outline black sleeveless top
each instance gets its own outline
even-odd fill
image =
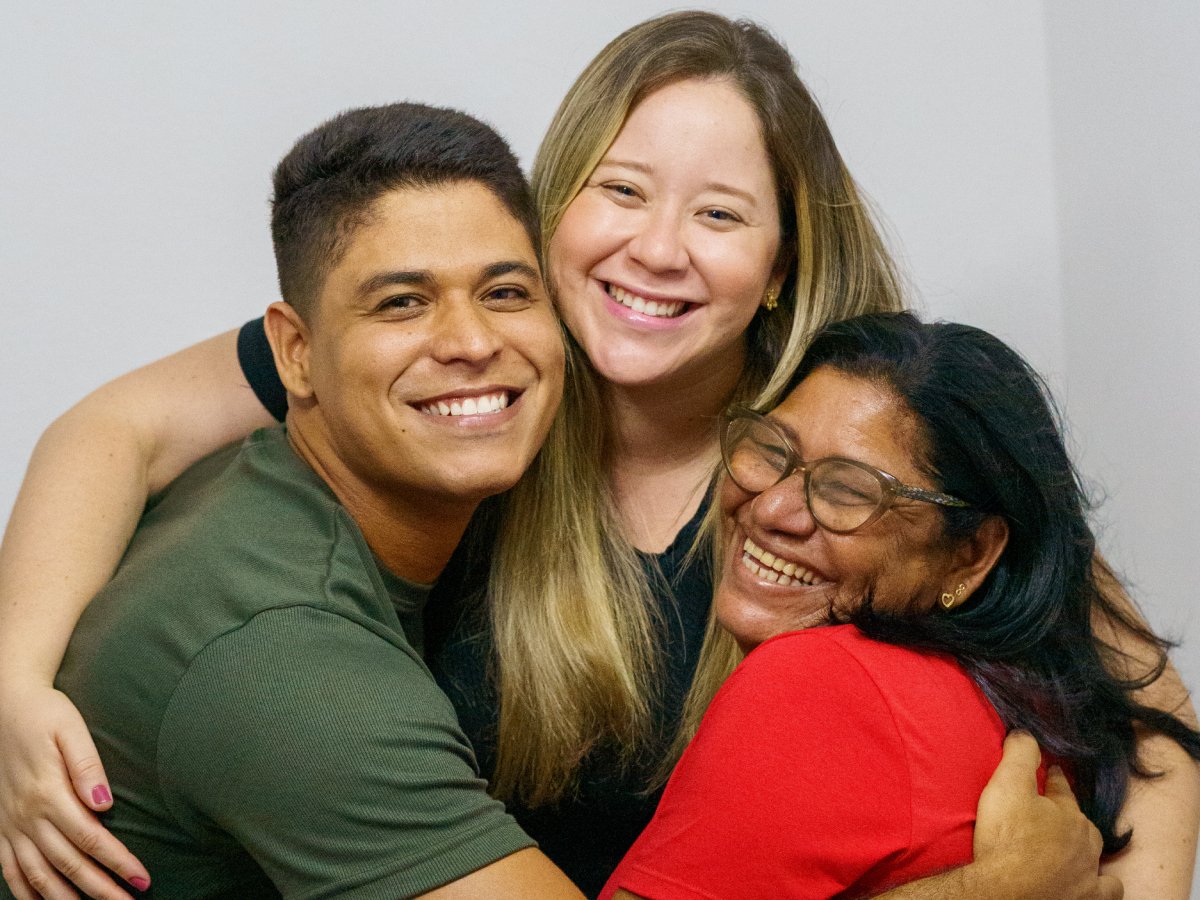
[[[545,853],[589,896],[596,896],[614,868],[652,816],[660,792],[646,792],[661,755],[657,752],[622,771],[617,764],[613,747],[600,746],[583,760],[577,792],[555,806],[530,809],[518,803],[508,803],[509,810]],[[487,567],[486,552],[470,554],[464,548],[454,555],[426,607],[426,662],[458,712],[461,725],[475,749],[482,775],[490,779],[495,760],[498,702],[489,671],[492,647],[482,599]],[[713,581],[704,553],[684,564],[708,506],[708,498],[662,554],[641,554],[654,595],[663,650],[662,688],[656,704],[657,750],[664,751],[677,724],[686,692],[693,676],[708,616]],[[280,420],[286,412],[286,399],[259,319],[243,325],[238,340],[239,359],[247,380],[265,407]]]

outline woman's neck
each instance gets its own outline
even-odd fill
[[[612,436],[610,476],[617,508],[629,540],[637,548],[650,553],[665,550],[699,507],[719,457],[718,422],[742,374],[740,365],[735,369],[715,370],[701,379],[671,384],[633,387],[609,383],[603,387]]]

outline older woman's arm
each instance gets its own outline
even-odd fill
[[[149,495],[163,487],[191,463],[272,420],[244,379],[237,359],[236,332],[228,332],[131,373],[99,389],[51,425],[37,445],[0,548],[0,860],[6,880],[18,896],[70,896],[62,872],[93,897],[126,897],[75,847],[81,847],[128,880],[147,877],[143,868],[88,811],[110,806],[103,769],[87,730],[73,706],[51,686],[69,636],[86,603],[111,578]]]

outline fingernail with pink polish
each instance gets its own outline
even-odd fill
[[[94,803],[99,804],[108,803],[112,801],[112,797],[108,788],[106,785],[98,785],[92,789],[92,798]]]
[[[150,886],[149,880],[140,876],[135,876],[127,879],[128,883],[140,892],[144,892],[148,890]]]

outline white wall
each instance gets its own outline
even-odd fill
[[[1101,511],[1105,546],[1132,583],[1151,619],[1166,633],[1185,637],[1175,661],[1192,687],[1200,687],[1200,594],[1194,569],[1199,543],[1200,480],[1195,475],[1200,441],[1200,163],[1200,4],[1130,4],[1114,0],[1046,4],[1066,340],[1067,404],[1084,468],[1108,494]]]
[[[1102,477],[1108,490],[1106,547],[1134,575],[1155,624],[1167,626],[1189,642],[1179,661],[1193,685],[1200,684],[1200,624],[1188,563],[1197,550],[1193,520],[1200,498],[1189,449],[1200,445],[1198,213],[1197,5],[1183,1],[1155,4],[925,0],[905,4],[766,0],[713,6],[764,21],[787,42],[824,107],[852,169],[882,209],[929,312],[988,327],[1016,345],[1061,388],[1088,474]],[[55,414],[95,385],[129,368],[256,315],[276,294],[267,225],[270,168],[299,134],[344,107],[408,98],[460,106],[497,124],[527,163],[564,90],[588,58],[621,29],[667,4],[529,2],[513,13],[492,2],[162,3],[93,4],[80,1],[11,5],[0,33],[0,384],[0,517],[6,517],[34,440]]]

